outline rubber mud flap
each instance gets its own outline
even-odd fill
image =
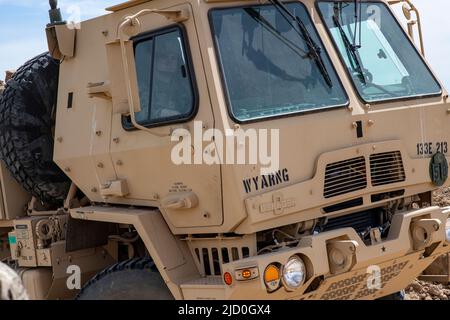
[[[7,83],[3,94],[0,98],[0,155],[13,176],[29,193],[45,203],[53,205],[60,205],[66,196],[70,185],[70,180],[57,166],[53,161],[53,155],[54,139],[53,134],[56,111],[56,104],[59,70],[59,62],[55,60],[46,52],[24,63]]]

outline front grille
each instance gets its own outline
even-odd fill
[[[330,231],[344,228],[351,227],[358,233],[361,233],[365,231],[370,228],[374,228],[380,226],[382,223],[379,209],[372,209],[372,210],[360,212],[339,217],[329,219],[327,223],[322,227],[322,232],[326,231]]]
[[[250,235],[239,236],[234,234],[224,234],[220,235],[211,234],[207,235],[203,235],[189,236],[183,239],[188,245],[192,255],[201,275],[204,276],[214,276],[221,275],[222,271],[222,264],[230,263],[236,261],[248,258],[257,255],[257,248],[256,237],[254,234]]]
[[[324,197],[329,198],[367,188],[367,179],[365,159],[363,156],[329,164],[326,166],[324,190]]]
[[[248,247],[243,247],[239,248],[237,247],[225,248],[227,247],[218,248],[212,247],[214,248],[194,248],[195,255],[202,270],[205,275],[221,275],[221,265],[224,263],[228,263],[232,261],[236,261],[242,259],[250,257],[250,251]]]
[[[370,156],[370,165],[372,186],[378,186],[401,182],[405,181],[406,177],[401,154],[399,150],[394,152],[388,152],[384,153],[374,154]]]

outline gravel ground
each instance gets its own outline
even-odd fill
[[[437,190],[439,191],[434,192],[433,196],[433,200],[435,204],[441,206],[441,207],[450,206],[450,188],[444,188],[442,189]]]
[[[450,300],[450,284],[444,284],[427,282],[423,281],[415,280],[412,284],[407,287],[405,291],[406,295],[405,296],[406,300]],[[441,207],[450,206],[450,188],[446,188],[436,191],[433,195],[433,200],[435,204],[441,206]]]
[[[405,296],[406,300],[450,300],[450,289],[449,285],[445,285],[437,283],[432,283],[423,281],[415,280],[411,285],[407,287],[405,291],[406,295]]]

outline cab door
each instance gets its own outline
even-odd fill
[[[183,228],[219,226],[223,223],[222,209],[220,169],[220,164],[208,165],[194,164],[194,152],[202,152],[204,143],[194,147],[194,139],[201,140],[201,136],[194,134],[194,125],[198,128],[214,128],[214,119],[208,93],[194,21],[194,15],[190,4],[181,4],[162,9],[171,11],[180,10],[188,14],[188,19],[180,23],[176,23],[160,14],[148,14],[139,18],[141,29],[139,34],[132,38],[137,85],[139,93],[140,111],[135,113],[135,119],[141,128],[133,126],[131,119],[122,112],[114,112],[112,120],[111,153],[118,179],[126,181],[128,194],[118,202],[155,206],[159,207],[170,227],[178,233],[189,232]],[[172,141],[171,133],[182,128],[186,129],[190,134],[182,138],[185,145],[190,145],[191,157],[190,164],[178,164],[180,159],[173,159],[172,150],[181,141]],[[131,14],[138,12],[143,6],[138,9],[131,9]],[[151,2],[144,7],[151,7]]]

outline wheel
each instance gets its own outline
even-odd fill
[[[97,275],[84,286],[76,298],[78,300],[173,300],[173,297],[153,262],[148,258],[136,258],[116,264],[111,267],[106,269]]]
[[[15,179],[22,185],[24,189],[44,203],[58,205],[64,200],[70,186],[70,182],[68,178],[57,166],[53,161],[53,153],[54,141],[53,134],[59,70],[59,62],[53,59],[47,52],[32,59],[19,68],[12,78],[7,82],[6,87],[0,99],[0,156]]]

